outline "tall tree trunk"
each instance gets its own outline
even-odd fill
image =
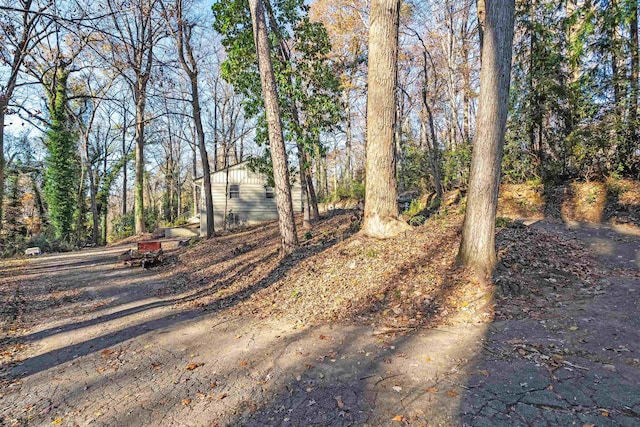
[[[328,171],[326,154],[321,157],[322,161],[322,177],[323,181],[324,191],[327,196],[331,194],[330,192],[328,176]]]
[[[438,199],[442,199],[443,190],[439,167],[439,159],[437,142],[433,118],[430,109],[427,109],[427,115],[428,119],[425,121],[424,114],[420,117],[421,131],[421,138],[423,142],[423,146],[427,149],[430,168],[434,181],[434,186]],[[429,124],[430,137],[429,138],[427,127],[427,120]]]
[[[192,182],[192,196],[193,202],[192,211],[192,215],[194,218],[198,216],[199,207],[198,192],[197,186]],[[193,146],[192,170],[192,179],[195,180],[197,173],[197,159],[196,148],[197,147]]]
[[[145,232],[144,197],[144,137],[145,119],[144,115],[146,102],[145,83],[143,87],[137,86],[135,95],[136,101],[136,117],[135,140],[135,164],[134,205],[135,231],[139,235]]]
[[[420,119],[425,146],[428,147],[429,159],[437,197],[441,198],[443,193],[442,182],[439,163],[439,150],[436,133],[432,109],[429,102],[428,95],[429,76],[428,69],[428,62],[429,54],[426,45],[421,37],[420,39],[423,49],[422,55],[423,57],[423,68],[424,84],[421,92],[423,112]],[[429,138],[427,134],[427,129],[426,122],[428,121],[431,140],[431,145],[429,145]]]
[[[220,169],[219,154],[218,155],[219,146],[218,148],[219,142],[218,115],[218,100],[217,96],[218,88],[218,80],[216,79],[214,83],[214,97],[213,101],[214,115],[213,122],[214,130],[213,128],[214,136],[214,164],[213,168],[215,172]],[[222,151],[226,152],[226,148]]]
[[[319,220],[317,201],[313,187],[312,176],[306,165],[308,157],[304,146],[297,137],[296,145],[297,144],[301,181],[301,187],[303,203],[303,226],[306,230],[312,228],[311,222]],[[279,30],[273,10],[268,0],[265,2],[266,12],[272,33],[276,35],[280,46],[277,52],[280,60],[283,64],[289,64],[291,60],[289,53],[289,49]],[[297,129],[302,129],[300,118],[299,109],[294,95],[291,90],[295,87],[292,76],[289,72],[287,75],[288,83],[288,94],[291,101],[291,112],[294,124]]]
[[[565,90],[567,94],[568,104],[565,127],[565,137],[569,137],[575,128],[575,116],[574,111],[577,107],[576,103],[575,86],[579,80],[580,72],[578,59],[574,56],[572,48],[578,37],[578,24],[582,24],[575,20],[573,16],[578,10],[577,0],[567,0],[566,5],[566,12],[565,20],[566,24],[565,33],[566,41],[568,45],[567,53],[568,59],[568,71],[567,82]]]
[[[631,79],[630,84],[631,94],[629,102],[629,112],[628,129],[629,139],[627,151],[629,156],[627,158],[633,155],[633,151],[639,147],[638,120],[639,75],[640,69],[639,47],[638,26],[638,2],[634,1],[630,11],[630,29],[631,41],[630,45],[631,57]]]
[[[396,112],[394,132],[395,151],[395,158],[394,165],[395,169],[394,173],[398,189],[401,192],[405,190],[404,186],[400,178],[402,175],[403,158],[402,135],[403,107],[404,100],[401,93],[397,89],[396,96],[400,95],[396,103]]]
[[[203,173],[203,185],[207,223],[206,234],[207,238],[211,238],[215,232],[214,223],[214,217],[211,184],[211,174],[208,154],[205,143],[205,139],[201,116],[199,97],[199,93],[197,81],[197,72],[190,76],[191,80],[192,96],[192,107],[198,142],[198,147],[202,165]]]
[[[324,188],[322,182],[322,162],[320,149],[317,145],[315,148],[315,161],[316,165],[315,170],[315,175],[316,183],[320,197],[325,197]]]
[[[5,114],[7,107],[8,102],[8,98],[4,98],[4,95],[0,94],[0,230],[2,229],[3,221],[3,208],[5,180],[5,167],[4,144],[4,134],[5,118]]]
[[[101,236],[100,245],[107,245],[107,216],[109,211],[108,204],[108,195],[106,195],[101,199],[99,213],[101,217]],[[102,176],[107,178],[108,168],[108,156],[104,155],[103,159],[102,170]],[[105,143],[104,151],[105,155],[108,151],[108,147],[106,141]],[[104,192],[108,192],[106,188],[105,188]]]
[[[349,97],[349,92],[350,92],[347,88],[344,92],[345,123],[346,141],[345,143],[346,145],[345,149],[346,153],[346,174],[345,174],[347,181],[350,185],[353,180],[352,155],[352,148],[353,144],[352,139],[351,112],[351,105]]]
[[[308,193],[308,189],[306,173],[304,170],[305,167],[304,154],[301,144],[298,144],[298,157],[300,172],[300,177],[301,193],[303,213],[303,220],[302,225],[303,229],[309,230],[312,228],[311,221],[311,217],[310,198]],[[297,199],[294,203],[298,203]]]
[[[367,139],[365,205],[362,233],[368,236],[382,239],[392,237],[410,227],[399,219],[395,170],[394,131],[396,113],[396,95],[399,15],[400,0],[372,0],[370,16],[367,115]]]
[[[89,179],[90,201],[90,208],[92,216],[92,243],[97,244],[99,243],[100,235],[100,221],[97,204],[98,203],[97,196],[97,188],[94,171],[91,163],[88,140],[89,134],[84,134],[83,138],[84,152],[86,160],[86,168]]]
[[[623,91],[622,86],[623,79],[622,78],[621,55],[620,48],[621,50],[620,36],[618,33],[619,20],[617,16],[617,12],[619,7],[618,0],[611,0],[609,7],[611,10],[610,12],[613,16],[609,30],[611,39],[611,60],[615,107],[618,114],[620,113],[620,107],[622,103],[623,96],[622,91]]]
[[[281,256],[288,256],[298,245],[298,241],[294,219],[289,174],[278,101],[277,89],[270,54],[270,50],[262,0],[248,0],[252,16],[254,39],[257,55],[264,101],[271,152],[276,196],[276,200],[281,238]]]
[[[476,10],[477,14],[478,26],[479,42],[480,46],[481,62],[482,60],[482,52],[484,44],[485,24],[486,9],[485,0],[476,0]]]
[[[313,183],[313,176],[311,168],[311,163],[308,152],[303,152],[303,158],[304,162],[308,167],[305,168],[304,173],[306,176],[307,192],[309,199],[309,203],[311,211],[311,221],[318,221],[320,217],[318,205],[318,201],[317,197]]]
[[[476,138],[473,150],[467,205],[462,233],[462,239],[458,255],[458,261],[473,268],[481,278],[492,272],[497,262],[495,246],[495,222],[508,104],[514,23],[515,0],[486,0],[486,10],[481,72],[480,77],[480,93],[477,120]]]
[[[87,173],[87,169],[84,165],[80,165],[81,172],[77,196],[77,211],[76,234],[76,244],[83,240],[86,236],[84,233],[83,227],[85,220],[86,207],[85,200],[85,174]]]
[[[123,183],[122,210],[122,214],[124,217],[127,213],[127,187],[128,183],[127,176],[127,166],[128,162],[127,160],[128,154],[126,144],[126,106],[123,112],[123,123],[122,146],[123,168]]]
[[[462,67],[463,88],[462,92],[463,116],[463,143],[468,145],[471,141],[471,100],[472,96],[471,83],[471,71],[469,55],[469,35],[467,29],[470,5],[469,4],[465,4],[463,17],[460,29],[461,53],[463,62]]]

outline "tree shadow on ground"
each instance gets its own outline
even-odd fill
[[[296,255],[277,261],[277,252],[267,252],[264,256],[255,256],[250,253],[242,254],[222,254],[220,259],[227,261],[243,255],[242,259],[234,263],[217,277],[202,283],[196,272],[192,273],[196,277],[189,282],[197,284],[190,288],[188,293],[130,308],[99,317],[80,322],[53,328],[20,338],[17,342],[25,342],[41,339],[57,334],[98,325],[134,314],[159,308],[194,302],[193,308],[184,308],[179,311],[110,332],[88,340],[44,353],[24,360],[11,369],[8,376],[15,378],[31,375],[89,354],[96,352],[156,330],[173,326],[205,316],[210,316],[224,309],[236,305],[249,298],[255,293],[272,285],[298,265],[305,258]],[[262,278],[249,286],[239,289],[229,294],[220,292],[229,288],[237,278],[252,271],[256,266],[265,264],[273,266]],[[305,246],[301,251],[305,256],[312,256],[325,250],[338,243],[338,239],[324,241],[320,244]],[[154,282],[154,275],[144,281],[148,284]],[[216,296],[203,304],[202,300],[212,296]],[[190,277],[187,273],[186,278],[188,282]],[[248,257],[252,262],[246,262]]]
[[[640,335],[633,319],[640,315],[638,308],[629,298],[640,284],[637,278],[638,266],[628,262],[628,255],[640,249],[640,240],[598,224],[572,223],[572,227],[559,223],[541,221],[528,227],[505,228],[498,233],[497,242],[500,252],[501,266],[496,272],[495,282],[501,290],[496,297],[496,318],[489,328],[483,352],[474,362],[473,371],[485,373],[468,379],[460,404],[461,424],[502,426],[525,425],[637,425],[640,414],[635,405],[640,404],[640,375],[632,360],[625,357],[626,352],[640,352]],[[606,244],[607,251],[601,251],[594,244]],[[619,254],[627,254],[621,264]]]
[[[90,393],[113,396],[118,410],[108,422],[114,425],[187,423],[243,425],[311,425],[392,424],[397,417],[406,424],[526,425],[535,418],[542,424],[566,425],[564,416],[574,409],[575,404],[559,409],[551,405],[566,401],[552,396],[547,388],[551,383],[563,397],[579,397],[577,390],[589,382],[550,383],[552,376],[571,371],[555,368],[551,361],[587,366],[577,355],[549,351],[562,339],[589,328],[588,311],[562,323],[568,309],[582,300],[584,308],[599,294],[598,285],[585,282],[589,260],[585,253],[576,253],[583,264],[561,259],[578,247],[554,237],[556,232],[543,236],[544,247],[536,246],[536,227],[519,227],[500,232],[501,257],[513,261],[502,274],[515,281],[529,280],[538,302],[519,301],[509,294],[497,300],[498,315],[515,319],[496,321],[487,335],[486,325],[427,328],[452,322],[467,311],[491,308],[492,302],[485,291],[477,300],[464,300],[453,312],[447,302],[455,296],[460,271],[451,264],[442,270],[441,280],[428,298],[412,302],[413,312],[403,302],[409,298],[402,287],[407,277],[438,261],[449,247],[441,242],[399,265],[390,275],[381,276],[382,290],[353,310],[353,319],[389,328],[382,331],[366,326],[341,325],[339,330],[332,330],[330,325],[314,326],[278,337],[278,331],[258,348],[251,347],[252,337],[235,345],[233,354],[228,347],[239,340],[235,327],[260,327],[261,320],[240,318],[225,331],[214,326],[187,338],[195,347],[194,354],[207,354],[212,360],[192,371],[183,366],[196,360],[178,354],[181,341],[171,342],[171,353],[151,352],[152,362],[162,365],[168,374],[132,361],[107,378],[94,373],[92,382],[75,385],[61,400],[81,402]],[[147,333],[170,334],[172,339],[180,339],[182,328],[223,313],[223,309],[245,301],[261,289],[269,288],[307,256],[303,251],[301,258],[294,257],[270,270],[252,286],[225,295],[237,275],[246,275],[253,266],[237,262],[225,269],[228,275],[209,283],[198,282],[191,294],[178,296],[199,309],[185,309],[109,334],[49,354],[54,360],[71,361],[74,353],[81,356],[107,349],[105,359],[125,345],[137,349],[150,342]],[[135,386],[132,392],[141,394],[140,401],[130,402],[117,391]],[[511,306],[528,307],[517,317],[503,311]],[[593,424],[590,412],[570,420]],[[78,357],[78,363],[95,370],[87,358]],[[557,322],[556,335],[548,336],[550,322]],[[636,391],[632,384],[623,383],[626,391]],[[614,382],[607,382],[607,391],[613,392]],[[584,338],[577,334],[569,344]],[[307,249],[320,252],[323,245]],[[623,406],[603,406],[622,411]],[[591,385],[597,377],[587,377]]]
[[[384,425],[399,421],[419,424],[434,423],[457,424],[455,411],[458,393],[451,390],[456,381],[464,382],[466,378],[466,362],[477,353],[477,345],[484,335],[482,327],[449,328],[447,324],[454,322],[459,313],[447,310],[447,300],[454,295],[462,270],[452,263],[444,269],[441,282],[436,285],[437,290],[410,308],[402,304],[402,289],[399,285],[407,275],[419,270],[446,251],[451,243],[442,242],[404,263],[391,274],[384,278],[383,294],[369,300],[369,305],[355,308],[351,318],[360,321],[375,319],[376,327],[358,326],[355,333],[344,336],[336,331],[340,343],[310,362],[301,360],[282,378],[277,388],[255,400],[242,402],[237,409],[239,415],[224,423],[231,425],[262,426],[273,425]],[[320,332],[312,330],[305,333],[317,340],[327,340],[323,327],[319,326]],[[478,301],[477,311],[487,309],[491,296],[484,293],[484,299]],[[380,314],[388,312],[393,314],[380,318]]]

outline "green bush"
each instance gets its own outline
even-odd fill
[[[360,182],[352,182],[351,187],[351,198],[359,200],[364,200],[365,194],[365,188],[364,183]]]
[[[423,225],[426,221],[426,217],[425,217],[421,215],[418,215],[413,217],[409,220],[409,224],[412,226],[419,226]]]
[[[445,150],[443,153],[443,184],[445,188],[450,189],[457,186],[466,187],[468,183],[470,166],[471,162],[472,148],[471,144],[463,144],[451,150]]]
[[[132,235],[134,231],[135,225],[134,215],[133,211],[128,213],[117,217],[112,221],[113,231],[113,235]]]
[[[363,200],[365,193],[365,187],[363,183],[355,181],[354,182],[342,184],[337,187],[334,194],[330,197],[328,201],[337,201],[349,199]]]
[[[415,199],[411,199],[410,205],[408,209],[403,212],[403,214],[412,217],[416,216],[419,213],[424,210],[424,206],[419,201]]]
[[[506,227],[511,223],[511,220],[509,218],[503,217],[497,217],[496,219],[496,223],[495,223],[497,228],[501,228]]]

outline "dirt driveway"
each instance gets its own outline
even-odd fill
[[[309,327],[280,320],[258,320],[251,316],[231,316],[223,310],[205,310],[185,303],[186,293],[164,298],[168,271],[123,267],[115,258],[124,249],[94,250],[31,259],[22,265],[7,263],[0,266],[0,287],[4,305],[2,311],[2,367],[0,373],[0,425],[90,425],[119,426],[130,425],[195,426],[238,425],[516,425],[640,425],[640,317],[638,268],[631,261],[637,254],[638,238],[618,235],[606,237],[613,250],[623,250],[629,264],[603,282],[597,292],[590,291],[570,304],[570,295],[548,309],[546,317],[417,330],[407,334],[378,334],[369,326],[335,323]],[[567,236],[589,245],[586,235]]]
[[[282,322],[228,317],[223,313],[212,313],[175,307],[185,297],[159,298],[165,285],[157,271],[123,267],[115,259],[121,248],[33,258],[18,270],[4,270],[2,275],[10,274],[17,309],[7,334],[0,415],[3,425],[179,425],[288,424],[349,425],[371,422],[379,416],[389,422],[394,416],[407,417],[409,409],[422,411],[412,397],[402,406],[403,397],[427,395],[424,384],[445,391],[456,388],[453,378],[461,375],[460,366],[473,356],[486,330],[468,327],[462,335],[458,329],[427,331],[393,342],[384,336],[374,336],[370,327],[347,325],[327,325],[319,327],[302,327]],[[444,394],[454,414],[456,400]],[[375,408],[386,407],[393,412],[376,414]],[[439,401],[437,392],[428,400]]]

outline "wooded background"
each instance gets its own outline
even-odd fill
[[[161,226],[185,223],[196,214],[200,203],[191,180],[252,157],[253,167],[270,174],[273,168],[249,2],[233,0],[210,3],[188,0],[99,0],[95,1],[1,0],[0,5],[0,189],[2,200],[0,250],[7,256],[31,245],[59,249],[89,242],[97,244]],[[516,1],[509,109],[501,181],[552,184],[569,180],[600,180],[611,176],[638,179],[640,168],[638,137],[638,2],[629,0]],[[318,0],[314,2],[272,0],[262,2],[290,176],[302,183],[310,201],[304,220],[311,224],[318,214],[313,202],[364,197],[370,19],[368,2],[357,0]],[[476,137],[484,3],[473,0],[414,1],[400,3],[393,166],[399,194],[421,194],[468,187],[472,148]]]

